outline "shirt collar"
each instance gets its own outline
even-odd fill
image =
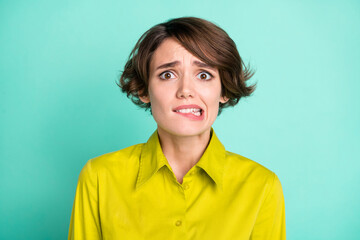
[[[137,189],[146,182],[161,168],[165,165],[170,169],[171,168],[161,149],[160,142],[158,136],[157,129],[151,136],[147,142],[143,146],[140,158],[139,171],[136,184],[136,189]],[[211,129],[211,138],[209,143],[203,155],[197,163],[196,165],[204,170],[207,174],[217,185],[221,190],[223,186],[223,174],[225,159],[225,148],[217,137],[212,127]]]

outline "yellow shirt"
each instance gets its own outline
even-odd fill
[[[280,182],[275,174],[261,165],[242,156],[226,151],[212,129],[212,135],[208,147],[199,161],[188,172],[184,177],[182,185],[178,182],[162,151],[156,130],[146,144],[139,144],[89,160],[80,173],[71,219],[68,239],[85,240],[101,239],[110,240],[137,240],[141,239],[154,240],[204,240],[285,239],[285,214],[283,194]]]

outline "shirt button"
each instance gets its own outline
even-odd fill
[[[182,222],[181,220],[177,220],[175,224],[177,226],[181,226]]]
[[[187,184],[186,185],[185,183],[184,188],[186,191],[189,187],[189,185]]]

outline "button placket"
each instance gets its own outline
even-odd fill
[[[175,223],[176,227],[177,225],[178,227],[182,225],[182,221],[181,220],[177,220]]]

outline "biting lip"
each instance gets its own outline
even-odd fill
[[[203,112],[203,110],[200,106],[192,104],[190,105],[181,105],[173,109],[174,112],[178,111],[182,109],[192,109],[192,108],[196,109],[200,109],[201,112]]]
[[[204,119],[204,111],[201,107],[197,105],[192,104],[190,105],[181,105],[173,109],[173,112],[189,119],[192,120],[200,121]]]

